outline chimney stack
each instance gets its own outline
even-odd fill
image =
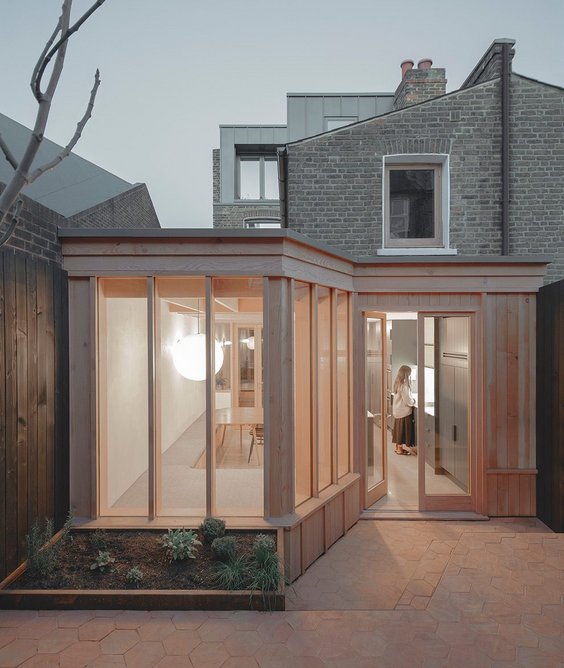
[[[430,69],[432,66],[433,62],[431,59],[427,58],[425,59],[421,59],[418,63],[417,67],[419,68],[417,69],[423,70]]]
[[[414,65],[414,61],[410,60],[405,60],[401,63],[401,67],[402,79],[403,79],[408,71],[412,69]]]
[[[417,69],[413,67],[414,63],[412,60],[404,60],[401,64],[402,79],[395,93],[393,105],[394,110],[401,109],[444,95],[446,91],[446,76],[445,69],[433,67],[433,62],[429,57],[419,60]]]

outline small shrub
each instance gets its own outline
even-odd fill
[[[46,519],[43,529],[39,522],[35,521],[26,537],[27,569],[32,577],[47,577],[55,568],[57,561],[57,552],[50,542],[53,537],[53,521],[50,519]]]
[[[139,586],[145,576],[139,567],[135,566],[128,571],[126,575],[126,579],[127,583],[131,584],[137,587]]]
[[[106,551],[99,550],[98,555],[94,563],[90,565],[90,570],[94,570],[98,569],[101,572],[105,572],[106,568],[110,567],[111,569],[111,564],[115,562],[115,558],[111,557],[110,552]]]
[[[276,554],[276,544],[274,539],[270,536],[263,534],[258,534],[254,540],[253,549],[254,557],[258,565],[261,566],[267,562],[268,562],[271,556]]]
[[[247,559],[243,556],[233,558],[230,562],[218,562],[216,573],[216,581],[220,589],[233,590],[237,590],[244,589],[249,577],[249,568]]]
[[[275,591],[278,587],[282,579],[282,574],[280,570],[278,556],[274,553],[270,553],[261,564],[257,562],[251,566],[251,589],[255,589],[260,590],[263,594]]]
[[[236,549],[236,545],[235,538],[231,536],[222,536],[224,537],[215,538],[211,544],[211,548],[215,558],[222,562],[227,563],[235,559],[237,550]]]
[[[225,534],[225,521],[219,518],[209,517],[204,519],[200,527],[202,533],[206,542],[210,544],[217,538],[223,537]]]
[[[102,529],[96,529],[91,535],[90,540],[92,547],[97,550],[106,550],[108,546],[108,535],[106,531]]]
[[[187,558],[196,559],[195,549],[203,544],[197,538],[197,534],[192,530],[187,530],[183,528],[174,530],[169,529],[167,534],[164,534],[162,538],[162,546],[167,552],[170,561],[177,560],[183,560]]]

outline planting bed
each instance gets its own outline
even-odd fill
[[[32,577],[25,571],[14,580],[5,582],[0,592],[0,607],[74,608],[78,607],[166,609],[233,609],[256,608],[284,609],[284,594],[279,591],[263,596],[261,592],[253,592],[249,589],[234,591],[220,590],[216,575],[218,563],[210,547],[199,533],[202,544],[196,551],[196,558],[171,562],[162,546],[163,530],[108,530],[102,531],[74,530],[60,547],[57,566],[49,575]],[[235,537],[238,555],[251,556],[254,539],[260,533],[265,533],[277,540],[277,531],[232,531],[225,534]],[[116,560],[102,572],[98,569],[92,570],[91,566],[96,560],[100,550],[107,552]],[[136,586],[127,582],[126,575],[135,566],[143,572],[143,580]],[[249,587],[251,579],[247,578],[244,587]]]

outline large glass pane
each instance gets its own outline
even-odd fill
[[[206,349],[205,342],[206,320],[205,315],[206,307],[204,278],[156,278],[156,353],[159,381],[156,386],[157,406],[157,453],[156,462],[160,515],[204,515],[206,507],[206,392],[205,376]]]
[[[222,375],[228,375],[231,380],[230,386],[218,390],[216,385],[214,425],[215,430],[216,500],[217,514],[224,516],[263,516],[264,440],[262,350],[263,297],[262,278],[246,278],[217,278],[213,279],[215,338],[222,332],[218,345],[228,345],[223,340],[224,332],[229,330],[234,333],[230,346],[231,350],[222,363],[231,365],[230,372],[223,368]]]
[[[259,158],[240,158],[239,163],[239,176],[240,192],[239,197],[242,199],[260,199],[260,162]]]
[[[456,495],[469,494],[469,442],[468,437],[470,368],[469,363],[469,317],[465,316],[447,317],[424,317],[425,397],[424,414],[425,424],[425,494]]]
[[[383,336],[382,319],[367,317],[366,322],[366,411],[367,465],[367,485],[369,490],[384,480],[384,462],[383,437],[386,433],[386,425],[384,412],[383,391],[383,376],[384,370],[383,347]]]
[[[296,282],[294,288],[294,374],[295,448],[295,501],[297,505],[310,498],[312,493],[311,482],[312,453],[311,448],[311,310],[310,285]]]
[[[277,161],[273,158],[264,158],[264,199],[270,199],[277,200],[279,199],[278,176]]]
[[[389,173],[390,195],[390,239],[419,238],[423,239],[434,238],[435,234],[434,218],[435,218],[434,204],[435,170],[429,169],[390,169]]]
[[[100,495],[101,514],[147,515],[148,509],[148,361],[147,282],[145,278],[115,279],[99,279],[98,318],[98,385],[100,465]]]
[[[348,304],[348,293],[337,291],[337,363],[336,376],[337,398],[337,420],[338,476],[341,477],[350,471],[350,449],[349,426],[349,327]]]
[[[317,320],[318,372],[317,376],[318,412],[317,429],[318,437],[318,482],[320,491],[330,485],[332,481],[332,427],[331,370],[331,293],[329,288],[319,287],[317,292],[318,296],[317,311]]]

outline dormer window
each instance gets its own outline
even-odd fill
[[[270,155],[237,155],[237,198],[243,200],[279,200],[278,182],[277,161],[276,156]]]

